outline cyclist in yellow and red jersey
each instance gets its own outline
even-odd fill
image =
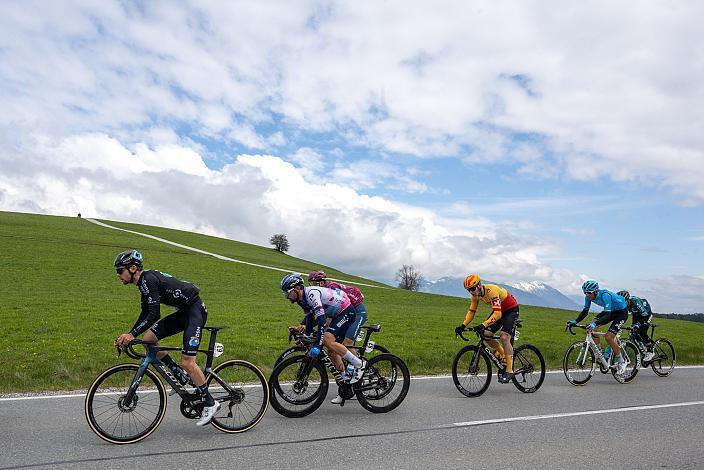
[[[503,382],[508,382],[513,376],[513,348],[511,342],[515,324],[518,318],[519,310],[518,301],[505,289],[495,284],[482,284],[478,274],[469,274],[464,281],[464,287],[471,293],[471,303],[463,323],[454,330],[456,334],[463,332],[475,316],[480,299],[492,308],[492,314],[482,323],[474,329],[486,337],[492,336],[501,328],[501,343],[495,340],[487,340],[487,342],[494,351],[505,363],[505,371],[499,379]]]

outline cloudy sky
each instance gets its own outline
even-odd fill
[[[577,2],[247,1],[4,1],[0,3],[0,210],[97,217],[188,229],[264,245],[273,233],[287,233],[294,254],[379,280],[390,280],[402,264],[413,264],[429,279],[475,272],[500,282],[543,281],[573,295],[585,277],[594,277],[613,290],[625,288],[650,299],[657,312],[704,312],[704,34],[701,27],[704,5],[699,1]]]

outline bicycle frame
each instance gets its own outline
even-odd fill
[[[613,351],[608,360],[604,357],[601,349],[597,345],[592,336],[606,336],[605,332],[590,331],[586,333],[585,343],[587,344],[588,348],[592,350],[596,358],[601,364],[603,368],[608,370],[611,366],[610,362],[611,362],[614,356]],[[587,354],[587,349],[583,349],[578,355],[577,360],[577,364],[582,367],[585,365]],[[617,343],[621,351],[624,347],[624,343],[621,338],[621,333],[619,332],[615,337]],[[627,355],[623,355],[625,360],[627,365],[631,362]]]

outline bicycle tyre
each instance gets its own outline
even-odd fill
[[[136,364],[120,364],[104,371],[96,378],[87,391],[85,402],[85,415],[90,427],[101,439],[114,444],[128,444],[137,442],[149,436],[159,425],[164,418],[167,406],[167,397],[165,387],[157,374],[150,369],[146,369],[136,394],[137,404],[130,409],[122,408],[121,400],[129,388],[140,366]],[[134,412],[138,409],[143,412],[152,407],[151,403],[154,399],[158,400],[152,418],[146,418],[146,427],[140,418],[145,420],[145,416]],[[128,430],[134,427],[135,433],[131,434],[117,433],[117,427],[125,424],[126,419]],[[105,428],[106,422],[115,427],[111,430]],[[150,388],[148,382],[156,388],[156,394]],[[111,412],[112,409],[113,413],[106,417],[104,415]],[[100,389],[104,383],[105,390]]]
[[[327,371],[319,359],[315,361],[307,377],[303,378],[298,376],[302,367],[306,367],[304,361],[308,359],[306,355],[294,355],[287,358],[274,368],[269,380],[270,400],[271,406],[281,415],[291,418],[299,418],[309,415],[322,405],[325,399],[329,385]],[[308,380],[313,370],[319,377],[319,385],[315,392],[308,397],[302,398],[301,394],[307,390],[310,384]]]
[[[512,380],[517,389],[524,393],[533,393],[539,389],[544,380],[546,371],[544,359],[538,348],[530,344],[525,343],[514,349],[514,358],[513,362],[515,375]],[[523,385],[531,379],[535,379],[536,366],[539,367],[537,381],[530,386]]]
[[[594,351],[589,347],[587,342],[582,341],[574,343],[568,347],[563,359],[563,372],[568,382],[575,386],[581,386],[587,383],[592,377],[595,371],[595,360]],[[584,358],[584,365],[580,366],[577,362],[582,358],[582,354],[587,354]],[[576,351],[578,355],[572,359],[571,354]],[[584,376],[577,376],[578,373],[587,374]],[[571,367],[573,365],[576,367]]]
[[[484,350],[479,350],[476,345],[469,345],[460,349],[453,359],[452,366],[452,375],[454,383],[459,392],[468,397],[477,397],[483,394],[488,388],[491,381],[492,372],[491,363]],[[470,389],[464,386],[475,382],[478,387]],[[472,367],[476,354],[479,354],[476,367]],[[482,371],[482,365],[486,371],[484,377],[479,375]],[[468,379],[462,383],[461,377]]]
[[[231,394],[221,386],[213,374],[208,374],[207,383],[211,394],[215,400],[220,402],[221,406],[211,420],[212,425],[223,432],[232,433],[238,433],[247,431],[259,423],[267,411],[269,400],[269,392],[267,379],[257,367],[247,361],[239,360],[230,360],[218,365],[213,369],[213,373],[217,374],[219,378],[227,383],[235,392]]]
[[[663,377],[669,376],[674,370],[676,362],[676,355],[674,347],[670,341],[665,338],[661,338],[656,340],[652,350],[655,352],[655,357],[650,363],[652,369],[658,376]],[[663,362],[670,365],[666,370],[662,369]],[[656,366],[656,361],[659,364]]]
[[[617,382],[624,384],[630,383],[635,377],[637,375],[640,364],[640,352],[636,345],[629,340],[624,340],[620,346],[621,354],[627,355],[627,366],[625,374],[618,374],[616,369],[611,369],[612,375]]]
[[[386,413],[398,407],[406,397],[410,386],[410,374],[405,362],[395,355],[388,353],[383,353],[369,359],[362,377],[358,382],[353,385],[359,403],[367,410],[374,413]],[[388,401],[387,400],[398,384],[399,372],[403,380],[399,394]],[[385,362],[390,364],[384,367]],[[383,401],[383,405],[377,404]]]

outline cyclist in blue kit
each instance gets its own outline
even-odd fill
[[[567,323],[573,325],[578,323],[584,319],[589,312],[591,304],[594,303],[605,309],[597,315],[594,321],[587,326],[588,330],[594,330],[599,326],[612,322],[606,334],[606,340],[616,358],[616,366],[618,374],[624,374],[626,367],[626,363],[616,340],[616,336],[620,331],[628,317],[628,313],[626,301],[623,297],[615,293],[605,289],[600,289],[597,280],[589,279],[583,283],[582,288],[585,298],[584,307],[577,319],[568,321]],[[600,342],[599,336],[593,336],[598,346]]]

